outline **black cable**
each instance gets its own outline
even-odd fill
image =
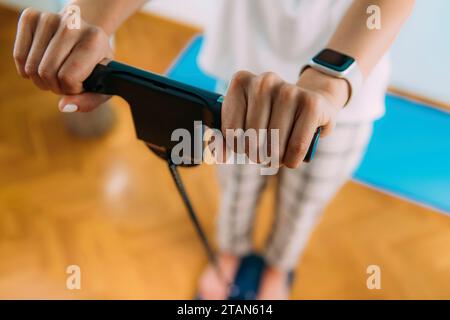
[[[215,271],[217,275],[226,285],[230,287],[230,285],[223,273],[217,260],[217,257],[202,227],[188,196],[183,184],[179,173],[175,164],[171,160],[170,154],[167,158],[169,168],[173,179],[181,197],[188,211],[191,220],[206,252],[208,259],[213,266]]]

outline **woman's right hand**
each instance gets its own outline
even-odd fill
[[[66,15],[42,12],[29,8],[23,11],[19,21],[14,51],[14,58],[18,72],[23,77],[32,81],[39,88],[43,90],[50,90],[55,93],[63,96],[59,104],[60,111],[65,112],[79,111],[84,112],[91,110],[108,100],[109,96],[91,93],[84,93],[82,83],[91,73],[98,63],[104,63],[112,59],[112,52],[109,41],[109,36],[99,27],[89,24],[81,19],[80,29],[69,29],[68,26],[70,17]]]

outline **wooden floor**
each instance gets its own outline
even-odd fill
[[[164,164],[135,139],[129,111],[123,101],[114,99],[114,108],[118,121],[112,131],[101,139],[83,140],[69,134],[56,107],[57,97],[38,91],[29,83],[16,76],[11,55],[17,14],[0,8],[0,298],[118,298],[122,299],[193,298],[198,276],[206,262],[206,258],[177,194]],[[392,299],[415,298],[450,298],[450,218],[446,216],[354,183],[350,181],[326,210],[323,220],[314,233],[298,269],[292,297],[297,299],[320,298]],[[162,73],[197,30],[143,15],[136,15],[119,31],[117,38],[117,59]],[[203,166],[182,171],[189,191],[210,237],[214,236],[214,223],[218,194],[213,167]],[[257,238],[260,245],[269,224],[272,201],[270,189],[263,198]],[[66,267],[73,264],[80,265],[82,274],[82,290],[66,290]],[[372,264],[381,266],[382,290],[369,290],[366,286],[366,267]]]

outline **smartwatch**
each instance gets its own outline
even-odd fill
[[[357,62],[354,58],[331,49],[326,48],[313,57],[302,69],[300,75],[308,68],[312,68],[320,72],[333,77],[346,80],[350,88],[349,97],[345,105],[346,107],[358,92],[363,83],[363,77]]]

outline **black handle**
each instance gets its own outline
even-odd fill
[[[212,112],[214,119],[210,127],[221,129],[221,110],[223,97],[215,93],[207,91],[146,71],[114,61],[106,65],[97,65],[89,77],[85,80],[83,84],[85,91],[90,92],[120,96],[129,102],[131,96],[136,100],[143,100],[142,103],[150,103],[144,98],[134,97],[132,92],[128,92],[133,87],[125,84],[136,84],[148,86],[149,90],[165,90],[173,88],[175,93],[179,92],[185,94],[185,97],[202,100],[204,105],[207,105],[209,110]],[[321,128],[319,127],[315,133],[307,153],[303,162],[310,162],[314,156],[320,136]],[[145,140],[146,136],[139,136],[139,128],[137,128],[139,138]],[[137,106],[130,104],[132,110]],[[137,124],[137,119],[134,119]]]
[[[221,103],[219,103],[220,95],[173,80],[163,76],[114,61],[106,65],[97,65],[89,77],[85,80],[83,84],[86,91],[120,96],[129,102],[136,102],[150,104],[152,103],[152,94],[156,91],[164,91],[170,95],[180,97],[184,101],[189,100],[197,105],[199,109],[206,108],[211,112],[213,117],[212,121],[208,121],[208,126],[215,128],[220,129],[221,125]],[[143,91],[138,89],[143,87],[148,90]],[[130,104],[132,110],[134,106]]]
[[[98,64],[94,69],[88,78],[83,82],[83,86],[86,92],[99,93],[104,93],[104,91],[108,88],[105,88],[105,84],[106,76],[108,75],[108,71],[111,71],[111,69],[104,65]]]

